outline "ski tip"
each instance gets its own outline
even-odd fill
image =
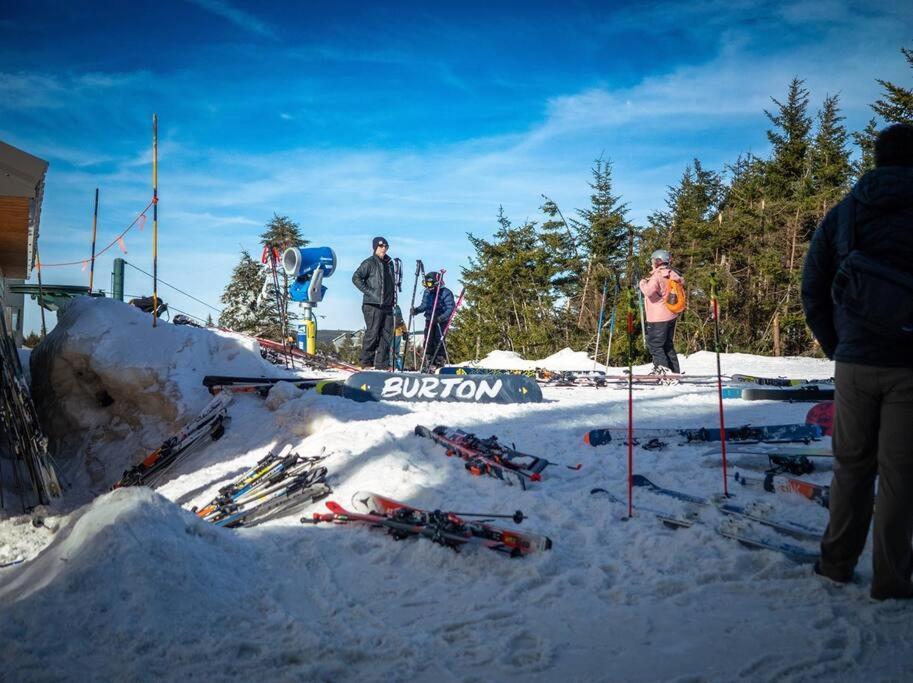
[[[586,432],[583,437],[583,440],[585,444],[593,446],[592,442],[591,444],[590,436],[590,432]]]
[[[631,481],[634,486],[643,487],[650,487],[654,485],[648,478],[643,475],[638,474],[634,474]]]

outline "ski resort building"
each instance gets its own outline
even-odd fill
[[[23,340],[23,321],[24,295],[9,292],[9,284],[20,283],[29,277],[35,262],[41,209],[48,162],[10,145],[0,141],[0,296],[6,328],[19,346]]]

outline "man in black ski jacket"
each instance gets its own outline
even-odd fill
[[[875,169],[862,176],[848,195],[823,218],[811,241],[803,272],[802,299],[807,321],[826,356],[835,360],[834,474],[830,495],[829,521],[821,546],[821,561],[814,567],[817,573],[839,583],[849,583],[867,538],[874,507],[872,597],[877,600],[913,597],[913,549],[913,325],[908,317],[913,297],[913,181],[913,125],[895,124],[882,131],[875,141]]]
[[[437,367],[443,363],[446,355],[442,339],[444,330],[455,308],[455,303],[452,291],[441,283],[439,290],[440,274],[433,271],[426,274],[423,283],[424,291],[420,305],[412,309],[412,315],[423,313],[425,318],[425,355],[426,365],[429,369]],[[435,308],[435,297],[438,301]]]
[[[389,244],[384,237],[375,237],[372,242],[373,255],[362,262],[353,275],[352,282],[363,294],[362,309],[365,321],[365,326],[360,363],[361,367],[373,367],[377,369],[386,369],[392,338],[394,321],[393,308],[395,301],[395,282],[393,261],[387,254]]]

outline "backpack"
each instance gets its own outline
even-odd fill
[[[682,282],[673,279],[669,276],[669,285],[663,301],[667,309],[674,314],[678,314],[685,310],[686,306],[686,293]]]
[[[846,318],[880,336],[896,340],[913,341],[913,275],[870,257],[855,248],[855,199],[850,196],[838,205],[838,223],[836,241],[838,260],[838,266],[831,288],[832,300]]]

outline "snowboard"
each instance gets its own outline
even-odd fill
[[[819,426],[825,436],[833,436],[834,408],[834,401],[826,401],[815,406],[810,409],[806,417],[806,424],[813,424]]]
[[[367,401],[396,401],[419,402],[442,401],[461,403],[529,403],[542,401],[542,392],[537,383],[529,377],[509,375],[495,376],[443,376],[421,373],[389,373],[377,371],[362,371],[347,377],[340,395],[354,400]]]

